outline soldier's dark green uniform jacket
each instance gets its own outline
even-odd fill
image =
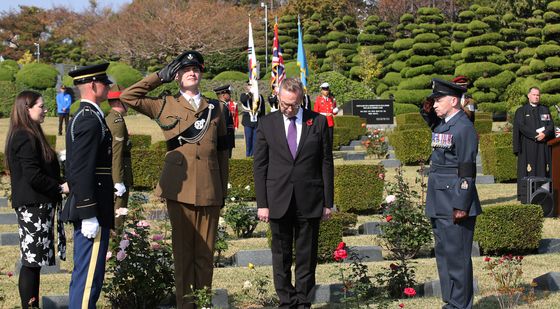
[[[132,145],[129,139],[128,130],[123,116],[118,112],[112,109],[105,118],[108,127],[112,135],[112,178],[114,183],[124,183],[127,190],[125,194],[127,197],[133,182],[133,178],[131,156],[131,151]],[[122,198],[116,197],[115,202],[115,208],[126,207],[126,198]]]
[[[66,146],[67,160],[65,164],[66,175],[70,191],[67,203],[64,207],[62,216],[63,220],[78,223],[83,219],[97,217],[100,226],[114,228],[113,184],[111,170],[112,153],[111,146],[112,138],[103,116],[92,103],[82,100],[80,107],[70,122],[68,129],[69,133],[66,137]]]

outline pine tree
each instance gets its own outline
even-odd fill
[[[329,33],[322,37],[322,40],[327,41],[327,49],[326,56],[329,57],[324,60],[322,69],[323,71],[328,64],[332,71],[337,71],[345,75],[349,75],[348,71],[351,66],[351,60],[356,55],[358,46],[357,39],[358,31],[355,19],[352,16],[336,17],[331,24],[331,30]]]
[[[542,82],[540,86],[541,90],[541,103],[548,106],[560,103],[560,48],[559,44],[560,40],[560,1],[553,1],[548,4],[547,11],[543,16],[546,24],[542,31],[543,35],[543,44],[536,48],[535,53],[536,59],[533,59],[530,64],[531,70],[535,73],[540,72],[533,77]]]

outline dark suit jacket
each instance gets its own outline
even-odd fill
[[[302,132],[295,160],[291,155],[286,138],[283,116],[279,111],[268,114],[259,121],[254,156],[254,178],[258,208],[269,208],[269,218],[274,219],[281,218],[288,210],[293,195],[298,209],[304,218],[319,218],[322,214],[322,207],[331,208],[333,204],[334,170],[332,151],[332,142],[328,135],[326,118],[320,114],[303,109]]]
[[[114,228],[114,202],[112,172],[112,137],[104,119],[93,105],[87,102],[81,102],[79,109],[69,124],[66,139],[67,160],[65,169],[70,191],[70,194],[62,213],[63,221],[80,222],[85,219],[97,216],[100,226]]]
[[[41,153],[39,140],[30,133],[24,130],[15,130],[13,133],[9,150],[9,163],[12,195],[11,196],[13,208],[17,208],[23,205],[28,205],[38,203],[57,202],[61,200],[61,195],[59,191],[59,186],[62,182],[60,175],[60,168],[56,158],[51,162],[46,162],[43,158]]]

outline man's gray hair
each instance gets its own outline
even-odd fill
[[[299,98],[303,98],[303,86],[300,80],[296,78],[287,78],[283,80],[283,81],[280,85],[279,91],[279,95],[283,90],[293,93],[297,93]]]

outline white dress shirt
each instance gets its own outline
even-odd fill
[[[190,102],[191,98],[194,102],[196,106],[192,106],[195,108],[196,111],[200,105],[201,97],[201,96],[200,92],[194,96],[192,97],[188,95],[184,92],[180,90],[181,95],[186,99],[186,101],[190,103],[191,101]]]
[[[302,128],[303,108],[300,107],[296,115],[296,122],[295,120],[297,135],[297,145],[299,148],[299,142],[301,137],[302,129]],[[288,130],[290,123],[291,122],[289,118],[284,115],[283,114],[284,124],[286,137],[287,139]]]

